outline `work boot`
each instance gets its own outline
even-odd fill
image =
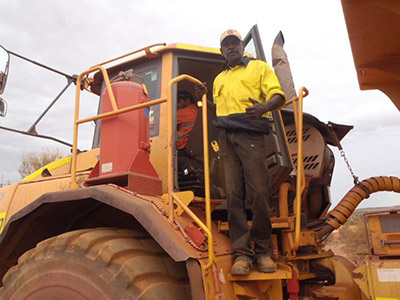
[[[247,275],[251,272],[252,266],[252,260],[251,258],[244,255],[240,256],[238,256],[235,260],[233,265],[231,269],[231,274],[234,275]]]
[[[277,268],[276,264],[271,258],[268,254],[258,254],[260,255],[256,255],[256,260],[258,267],[258,271],[264,273],[270,273],[275,272]]]

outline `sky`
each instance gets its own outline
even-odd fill
[[[154,43],[184,43],[219,48],[219,37],[222,32],[231,28],[238,30],[244,36],[254,24],[258,25],[268,63],[271,62],[271,47],[277,32],[282,31],[285,37],[285,49],[288,55],[296,88],[306,86],[310,93],[304,104],[304,110],[324,122],[354,125],[353,129],[341,142],[353,170],[361,180],[374,176],[399,176],[400,145],[396,137],[400,131],[399,112],[388,98],[379,91],[360,91],[358,84],[340,0],[324,1],[319,0],[297,1],[253,1],[248,4],[242,1],[199,1],[195,2],[175,0],[166,1],[108,0],[91,1],[87,0],[54,1],[46,0],[2,0],[0,4],[0,44],[5,48],[68,74],[78,74],[93,65]],[[6,91],[0,96],[8,101],[8,113],[6,118],[0,118],[0,125],[26,131],[41,113],[66,84],[65,78],[28,63],[12,56]],[[58,148],[68,156],[70,149],[54,142],[0,130],[0,185],[20,181],[18,171],[23,153],[27,151]],[[38,125],[37,130],[40,134],[51,135],[68,142],[72,141],[75,86],[71,86]],[[353,186],[353,180],[337,149],[333,149],[336,162],[331,188],[333,207]],[[392,193],[376,193],[358,207],[372,207],[400,205],[400,195]],[[97,98],[89,94],[82,97],[81,117],[94,115],[97,108]],[[89,149],[94,127],[89,123],[80,128],[79,149]]]

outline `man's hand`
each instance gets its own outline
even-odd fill
[[[196,99],[201,99],[204,94],[207,94],[207,87],[206,82],[202,82],[204,83],[198,84],[195,85],[195,89]]]
[[[274,94],[269,101],[262,103],[258,102],[258,101],[250,97],[249,96],[249,100],[253,105],[251,106],[246,108],[246,116],[253,119],[258,119],[262,117],[266,112],[274,110],[280,107],[284,104],[285,100],[283,96],[279,94]]]
[[[256,100],[250,97],[249,96],[249,101],[252,102],[253,105],[249,107],[246,108],[246,116],[252,119],[259,119],[266,111],[266,110],[265,106]]]

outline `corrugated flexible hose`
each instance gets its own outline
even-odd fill
[[[319,238],[323,240],[328,237],[331,232],[343,225],[352,214],[360,203],[362,200],[369,198],[370,194],[382,191],[391,191],[400,193],[400,180],[398,177],[388,176],[380,176],[378,177],[372,177],[362,181],[351,189],[343,198],[333,210],[328,213],[324,223],[313,228]]]

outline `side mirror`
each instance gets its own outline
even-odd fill
[[[0,93],[1,95],[4,91],[6,84],[8,73],[9,68],[9,64],[10,56],[7,50],[1,46],[0,47]]]
[[[5,117],[7,112],[7,102],[3,99],[0,96],[0,115],[1,117]]]

